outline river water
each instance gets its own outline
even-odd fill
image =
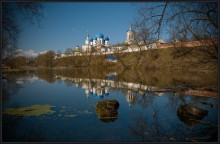
[[[187,90],[201,90],[213,93],[217,93],[217,74],[209,73],[193,73],[177,72],[173,73],[159,72],[150,72],[124,71],[116,72],[112,71],[60,69],[35,69],[21,72],[11,73],[6,73],[2,79],[2,131],[3,141],[10,142],[24,142],[29,141],[52,142],[135,142],[143,141],[150,142],[180,142],[213,141],[217,141],[218,133],[218,98],[207,95],[180,93]],[[119,102],[118,117],[108,121],[103,121],[96,112],[96,103],[105,100],[116,100]]]

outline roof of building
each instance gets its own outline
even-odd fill
[[[126,32],[132,32],[132,28],[130,24],[129,30]]]
[[[109,41],[109,38],[107,37],[106,36],[105,41]]]
[[[76,52],[80,52],[80,50],[79,49],[75,49],[72,51]]]
[[[160,39],[158,40],[157,41],[157,42],[162,43],[166,43],[164,40]]]
[[[111,55],[110,54],[107,58],[108,60],[115,61],[116,60],[115,56]]]
[[[96,34],[96,37],[99,38],[103,38],[105,36],[103,34],[99,32],[100,33]]]

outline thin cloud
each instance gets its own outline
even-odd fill
[[[44,54],[48,51],[43,51],[38,54]]]
[[[34,52],[34,50],[30,50],[24,51],[20,49],[19,48],[18,53],[19,51],[18,56],[22,56],[30,58],[33,57],[34,58],[38,56],[39,54],[43,54],[47,52],[48,51],[44,51],[37,53],[38,52]]]

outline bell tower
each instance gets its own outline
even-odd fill
[[[127,32],[126,43],[131,44],[134,40],[134,33],[132,29],[131,24],[130,27],[128,31]]]

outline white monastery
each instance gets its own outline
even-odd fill
[[[85,40],[85,42],[80,49],[79,45],[73,50],[73,54],[69,55],[65,54],[61,54],[61,57],[76,56],[80,56],[86,54],[91,54],[95,55],[100,54],[112,54],[116,52],[133,52],[143,50],[149,50],[149,48],[153,48],[151,49],[157,48],[157,43],[167,43],[162,40],[159,40],[154,43],[148,45],[144,45],[143,42],[139,42],[137,47],[137,44],[135,44],[135,34],[130,25],[130,27],[128,31],[127,30],[125,44],[127,45],[126,47],[122,46],[110,46],[110,40],[108,37],[104,37],[104,35],[100,32],[95,35],[95,36],[90,38],[88,34]],[[56,58],[58,58],[57,56]]]

